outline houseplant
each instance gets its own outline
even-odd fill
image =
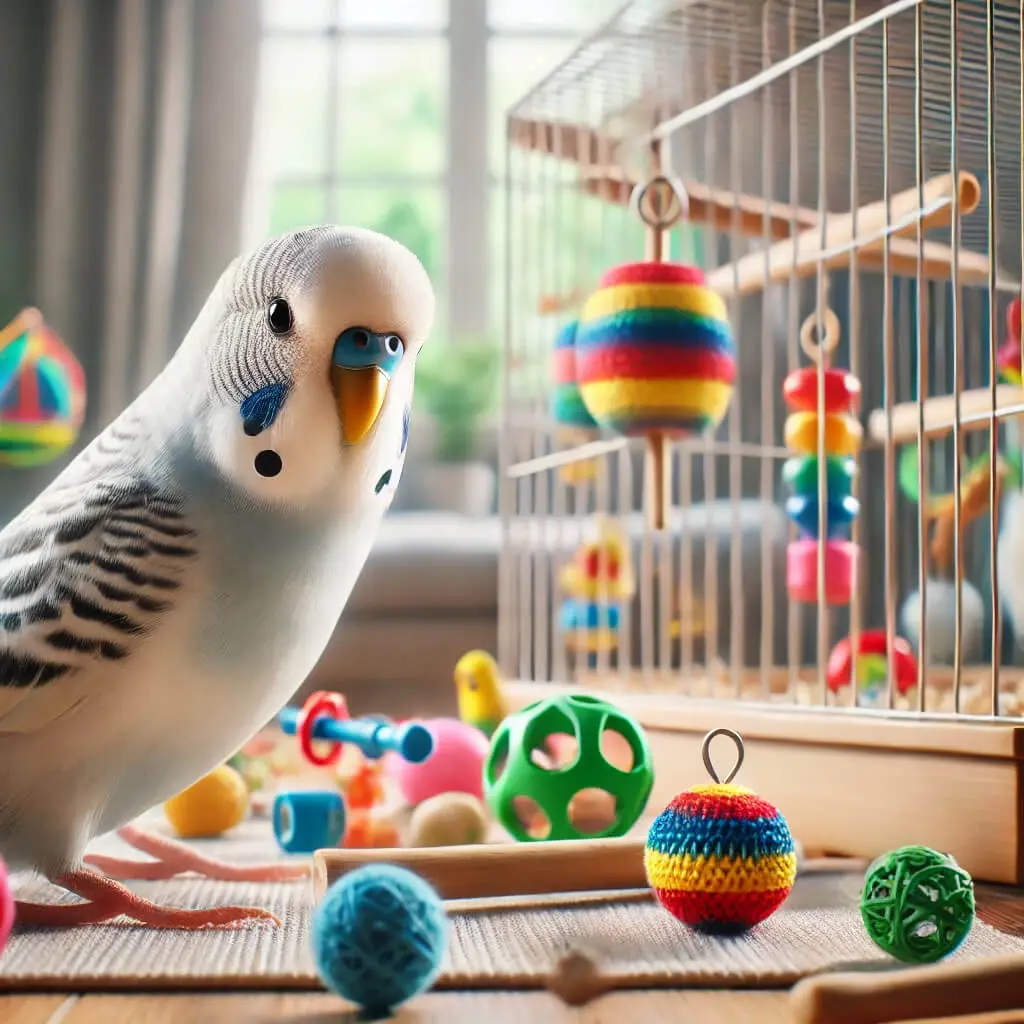
[[[489,342],[456,341],[447,346],[434,343],[425,348],[419,358],[416,377],[416,404],[432,421],[434,443],[432,461],[422,467],[420,478],[424,502],[433,509],[477,516],[489,515],[494,507],[496,476],[493,465],[482,457],[480,444],[483,421],[496,409],[499,353],[497,346]]]

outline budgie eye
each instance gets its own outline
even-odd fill
[[[385,348],[388,354],[394,356],[401,355],[404,351],[404,344],[401,338],[395,335],[389,335],[384,340]]]
[[[293,315],[289,303],[282,298],[278,297],[271,300],[267,310],[267,321],[272,333],[280,335],[288,332],[293,327]]]

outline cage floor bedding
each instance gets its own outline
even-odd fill
[[[698,935],[683,927],[643,893],[589,894],[553,905],[535,899],[529,907],[489,900],[485,908],[454,905],[452,939],[439,987],[494,989],[541,988],[547,983],[558,961],[569,952],[582,952],[595,963],[611,988],[695,987],[783,987],[808,974],[849,964],[886,966],[886,959],[865,935],[857,909],[859,874],[817,872],[801,875],[787,904],[773,917],[744,937],[724,939]],[[168,904],[197,907],[231,902],[267,907],[282,919],[281,929],[257,926],[230,931],[162,932],[116,923],[70,930],[16,932],[0,960],[0,991],[318,989],[307,938],[313,905],[309,882],[263,884],[223,883],[183,878],[165,882],[131,883],[142,894]],[[243,863],[267,860],[275,855],[267,821],[249,821],[228,838],[202,844],[205,851]],[[1024,951],[1024,939],[997,930],[979,921],[957,958]],[[61,892],[32,877],[13,879],[18,898],[60,900]],[[121,847],[117,839],[106,839],[96,849]]]

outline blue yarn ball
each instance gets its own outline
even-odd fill
[[[440,972],[448,941],[449,921],[440,897],[428,883],[407,869],[384,864],[364,866],[341,877],[331,886],[313,915],[312,934],[314,956],[318,972],[328,988],[369,1012],[385,1013],[430,987]]]

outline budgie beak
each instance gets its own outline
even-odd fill
[[[344,444],[358,444],[369,432],[375,424],[383,406],[392,374],[400,362],[405,350],[404,342],[396,334],[380,334],[361,327],[354,327],[346,330],[337,338],[332,356],[331,381],[337,405]]]
[[[390,381],[386,373],[379,367],[355,367],[331,366],[331,380],[337,404],[344,444],[357,444],[366,436],[376,422],[384,403]]]

